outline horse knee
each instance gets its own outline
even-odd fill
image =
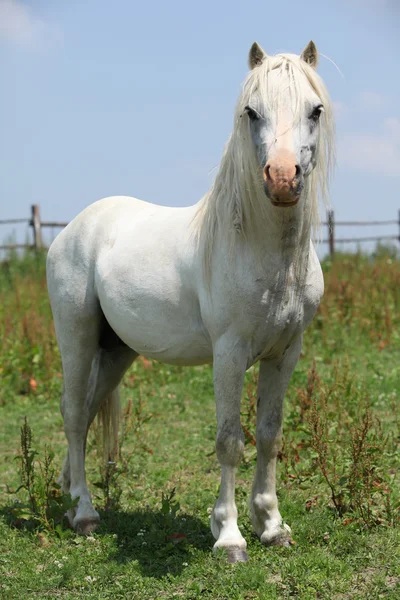
[[[244,439],[243,432],[241,428],[231,430],[226,427],[217,433],[216,444],[216,450],[219,461],[222,465],[236,466],[240,461],[243,455],[244,449]]]
[[[272,456],[276,456],[281,448],[282,435],[281,428],[278,431],[267,428],[259,428],[256,433],[257,446],[257,450],[265,454],[266,453]]]

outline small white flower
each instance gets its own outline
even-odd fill
[[[115,539],[118,539],[118,535],[117,534],[113,534],[113,536],[111,536]]]
[[[87,535],[86,540],[92,543],[96,541],[96,540],[97,539],[92,536],[88,536]]]
[[[211,514],[213,510],[213,509],[212,507],[208,507],[207,510],[207,514],[210,515],[211,515]]]
[[[54,563],[59,569],[63,568],[64,565],[59,560],[55,560]]]
[[[93,577],[89,575],[84,577],[85,580],[90,583],[94,583],[97,579],[96,577]]]
[[[137,534],[137,536],[142,536],[145,534],[141,531],[140,530]]]
[[[187,567],[188,565],[188,563],[187,562],[183,562],[182,565],[182,566]]]
[[[144,541],[142,542],[142,546],[144,546],[148,544],[146,543],[148,542]]]
[[[186,522],[186,518],[182,517],[182,519],[181,520],[185,522]]]

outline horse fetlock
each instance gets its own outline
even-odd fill
[[[280,534],[282,527],[282,518],[279,511],[276,495],[275,494],[255,494],[250,504],[251,518],[254,530],[263,543],[268,543],[269,537],[273,538],[276,535]]]
[[[257,514],[264,515],[268,515],[272,511],[277,510],[278,506],[278,503],[276,494],[266,493],[255,493],[252,499],[252,503],[254,510]]]
[[[218,531],[229,523],[234,522],[236,525],[238,514],[237,509],[235,504],[228,505],[222,504],[216,504],[213,510],[211,517],[211,525],[215,524],[215,528],[218,528]],[[219,533],[218,535],[213,537],[218,537]]]
[[[275,510],[269,512],[256,510],[254,503],[251,508],[251,517],[254,530],[263,544],[268,546],[273,545],[288,546],[292,544],[290,527],[285,523],[284,523],[277,507]]]
[[[215,507],[211,516],[210,525],[213,536],[217,541],[214,547],[228,546],[233,544],[238,545],[241,547],[246,547],[244,540],[237,525],[237,510],[235,505],[229,507],[221,505]]]
[[[232,547],[239,548],[243,550],[247,549],[247,544],[240,531],[235,520],[230,522],[226,523],[220,528],[218,526],[218,536],[213,536],[217,538],[213,547],[214,551],[218,548],[228,548]]]

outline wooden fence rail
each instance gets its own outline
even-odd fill
[[[321,224],[327,227],[328,233],[327,239],[323,239],[322,243],[328,244],[330,255],[333,256],[335,252],[335,245],[338,243],[356,243],[370,241],[393,240],[400,242],[400,209],[398,212],[398,218],[393,220],[371,221],[335,221],[333,210],[327,212],[327,221]],[[42,228],[63,228],[69,224],[67,222],[49,221],[42,221],[40,215],[40,206],[36,204],[31,206],[31,218],[0,219],[0,224],[16,224],[25,223],[32,227],[33,235],[33,244],[16,244],[0,245],[0,250],[10,250],[22,248],[29,248],[40,249],[45,247],[43,243],[42,232]],[[357,238],[336,238],[335,232],[337,226],[386,226],[389,225],[398,225],[398,234],[361,237]]]
[[[33,244],[12,244],[0,245],[0,250],[10,250],[22,248],[29,248],[40,249],[45,247],[43,243],[42,232],[42,228],[63,228],[67,226],[69,222],[47,221],[41,221],[40,210],[40,206],[36,204],[31,206],[31,218],[5,219],[0,219],[0,225],[5,224],[14,224],[25,223],[32,227],[33,235]]]

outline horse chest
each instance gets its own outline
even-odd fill
[[[268,356],[274,356],[283,353],[286,349],[302,332],[304,328],[304,304],[295,300],[294,298],[285,298],[279,302],[271,299],[262,305],[257,326],[254,331],[252,347],[254,358],[264,358]]]
[[[254,362],[262,358],[275,357],[283,355],[287,349],[303,332],[311,321],[318,307],[322,294],[323,284],[318,280],[310,282],[304,286],[303,290],[296,289],[296,287],[288,289],[283,293],[272,292],[267,290],[259,297],[257,310],[249,311],[249,314],[257,315],[252,328],[251,356],[249,361]]]

